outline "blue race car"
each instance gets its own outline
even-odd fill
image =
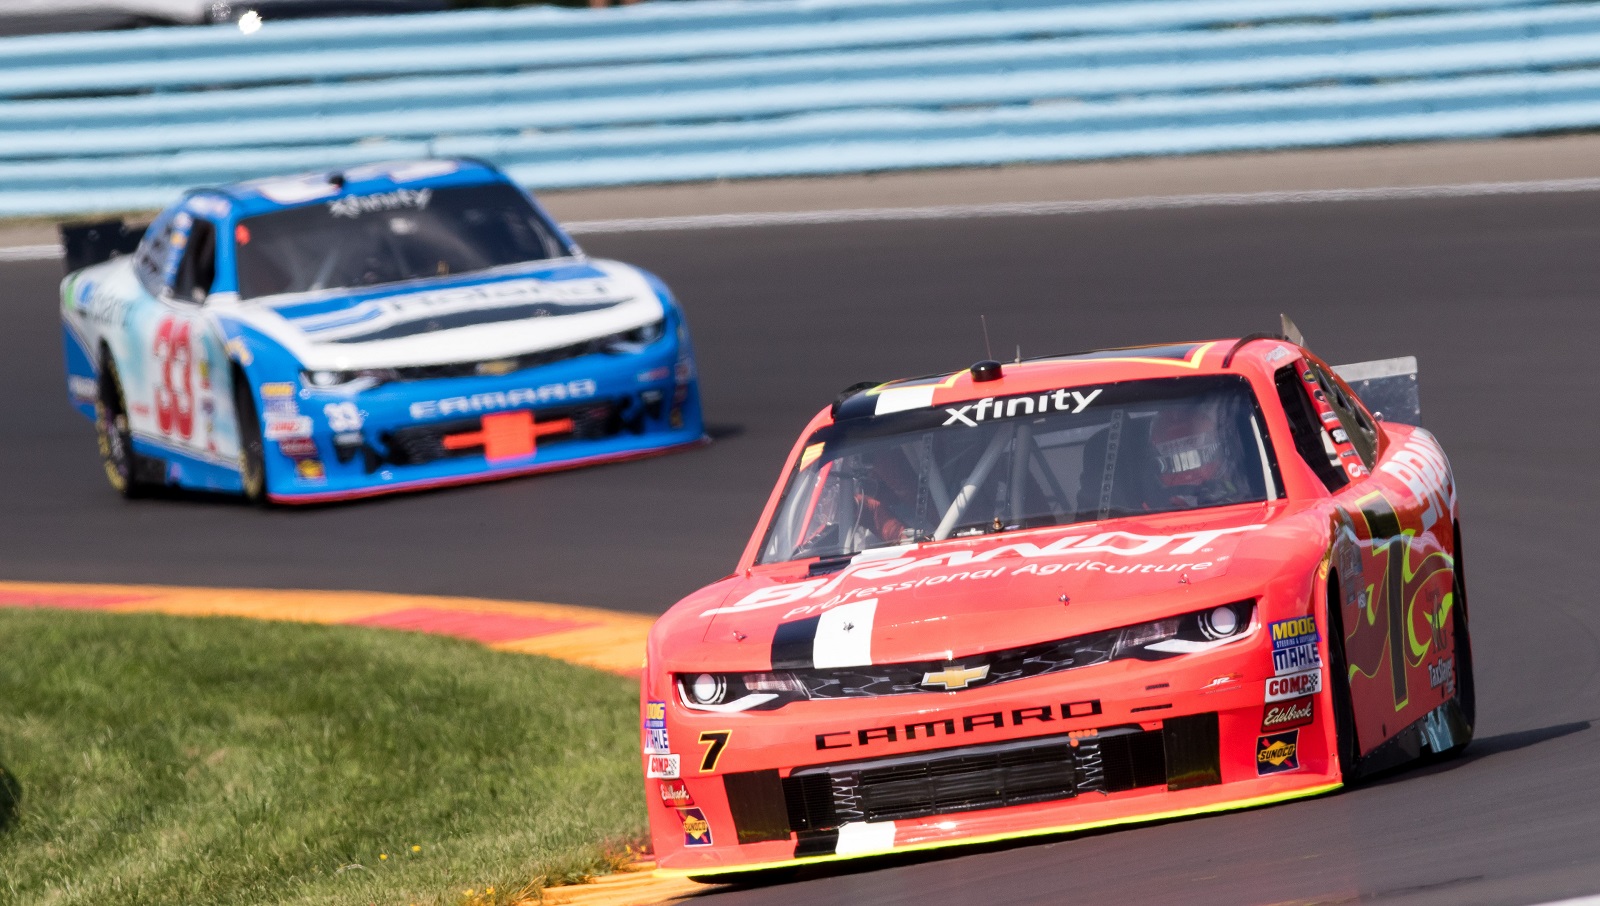
[[[329,501],[627,459],[701,443],[704,437],[694,358],[682,312],[661,280],[633,266],[586,257],[532,199],[494,168],[475,161],[430,159],[271,179],[191,191],[137,235],[117,221],[63,227],[68,273],[61,290],[68,388],[72,404],[95,423],[107,478],[125,496],[159,485],[235,493],[285,503]]]

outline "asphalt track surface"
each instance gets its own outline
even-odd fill
[[[0,578],[386,590],[555,601],[653,613],[731,568],[796,431],[845,384],[963,367],[984,355],[977,315],[986,312],[996,353],[1029,355],[1110,345],[1227,336],[1274,328],[1279,311],[1291,313],[1321,355],[1336,363],[1414,353],[1420,358],[1424,418],[1452,457],[1461,490],[1479,693],[1479,736],[1465,757],[1308,802],[1132,829],[804,873],[793,883],[712,894],[714,904],[843,903],[1532,903],[1598,892],[1600,885],[1600,618],[1595,583],[1600,446],[1595,407],[1600,398],[1600,194],[1351,202],[983,219],[624,234],[588,237],[590,252],[647,265],[678,289],[696,334],[713,446],[649,461],[319,509],[258,510],[202,497],[121,503],[102,482],[90,428],[67,408],[53,295],[60,268],[52,262],[12,263],[0,268],[0,515]]]

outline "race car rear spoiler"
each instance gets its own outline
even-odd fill
[[[1418,363],[1414,355],[1395,358],[1334,366],[1334,370],[1350,387],[1373,414],[1386,421],[1421,427],[1420,402],[1417,380]],[[1301,348],[1307,348],[1303,334],[1287,315],[1280,315],[1283,337]]]
[[[1335,370],[1374,414],[1387,421],[1420,426],[1420,402],[1417,379],[1417,359],[1413,356],[1335,366]]]
[[[99,221],[66,223],[58,225],[64,251],[64,265],[66,273],[70,274],[78,270],[136,250],[149,224],[127,224],[119,218]]]

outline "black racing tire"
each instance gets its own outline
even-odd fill
[[[1475,725],[1475,686],[1465,582],[1464,563],[1460,525],[1458,521],[1453,525],[1454,539],[1454,580],[1452,614],[1452,627],[1454,668],[1456,676],[1454,701],[1459,715],[1465,725],[1463,738],[1443,753],[1446,757],[1460,754],[1471,741]]]
[[[233,397],[236,417],[239,428],[239,463],[243,497],[252,504],[264,503],[267,498],[267,482],[264,464],[264,446],[262,425],[248,381],[242,371],[235,369],[233,373]]]
[[[127,499],[140,497],[146,489],[138,474],[136,456],[133,450],[125,397],[115,363],[108,353],[104,356],[98,383],[98,391],[95,404],[95,424],[98,446],[107,480],[120,495]]]
[[[1327,674],[1330,687],[1335,735],[1335,746],[1342,782],[1346,785],[1354,785],[1360,778],[1360,752],[1354,714],[1353,701],[1349,686],[1349,673],[1344,648],[1344,633],[1342,623],[1342,599],[1337,581],[1332,579],[1328,584],[1327,601],[1327,622],[1329,661]]]

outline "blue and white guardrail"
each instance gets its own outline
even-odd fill
[[[536,189],[1521,134],[1600,127],[1600,0],[702,0],[591,11],[539,7],[374,18],[272,22],[251,35],[226,26],[0,39],[0,215],[59,214],[158,207],[186,187],[297,170],[430,154],[484,156]]]

